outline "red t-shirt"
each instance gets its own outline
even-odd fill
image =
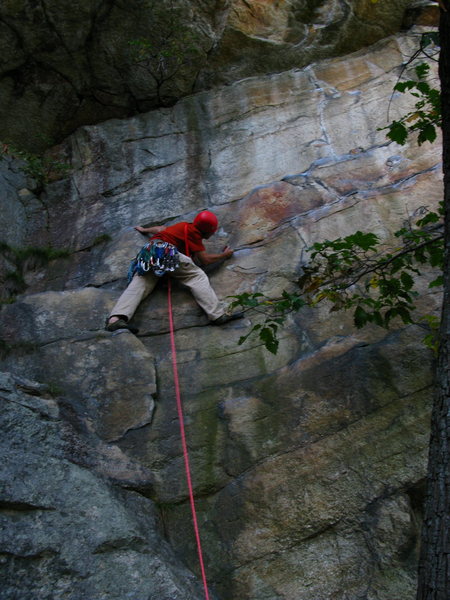
[[[205,250],[202,239],[202,234],[192,223],[180,222],[165,229],[157,234],[153,235],[150,239],[160,239],[173,245],[182,253],[188,255]],[[185,243],[186,235],[187,237],[189,248],[187,252],[186,250]],[[187,226],[187,233],[186,230],[186,224]]]

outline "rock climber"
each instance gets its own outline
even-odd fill
[[[196,264],[193,259],[206,266],[231,257],[234,251],[228,245],[221,253],[208,253],[204,247],[203,239],[208,239],[218,230],[218,219],[214,213],[204,210],[199,213],[192,222],[181,222],[168,227],[161,226],[143,227],[137,225],[134,229],[143,234],[151,234],[147,250],[148,251],[145,272],[136,272],[136,262],[139,256],[135,259],[134,270],[131,274],[131,281],[114,306],[104,328],[111,332],[120,329],[129,329],[133,334],[139,331],[128,323],[140,303],[155,287],[162,273],[148,267],[160,250],[170,257],[172,267],[174,263],[173,253],[176,253],[176,267],[168,269],[169,275],[189,288],[197,302],[207,315],[212,325],[220,325],[243,316],[243,313],[229,313],[225,312],[214,291],[205,272]]]

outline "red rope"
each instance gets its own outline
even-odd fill
[[[168,306],[172,360],[176,399],[184,459],[187,482],[193,523],[201,572],[206,600],[209,600],[209,596],[200,538],[199,529],[197,519],[191,475],[189,461],[188,449],[187,448],[182,405],[177,365],[177,361],[175,341],[172,305],[171,292],[171,281],[168,277]]]

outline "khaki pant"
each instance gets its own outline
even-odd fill
[[[223,308],[210,284],[209,279],[202,269],[195,265],[191,258],[179,253],[180,261],[180,265],[170,276],[179,281],[190,289],[196,301],[205,312],[210,320],[214,320],[221,316],[224,312]],[[151,293],[160,278],[150,272],[143,276],[135,274],[132,280],[120,297],[111,312],[109,316],[122,315],[131,318],[142,300]]]

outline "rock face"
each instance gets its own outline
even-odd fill
[[[185,95],[221,82],[229,82],[258,73],[264,74],[307,65],[313,60],[348,53],[395,32],[400,28],[405,10],[414,0],[399,0],[375,4],[368,0],[297,0],[289,2],[285,0],[173,0],[163,4],[155,0],[136,0],[132,3],[121,0],[76,0],[62,5],[59,1],[5,0],[0,6],[0,139],[34,151],[48,147],[82,125],[100,122],[112,117],[125,117],[162,105],[170,105]]]
[[[274,75],[252,78],[183,99],[173,107],[80,129],[52,152],[71,165],[71,176],[49,184],[38,198],[32,194],[33,183],[18,173],[12,160],[5,165],[3,175],[23,221],[20,228],[4,229],[10,246],[28,239],[70,251],[70,256],[52,261],[48,267],[24,271],[27,291],[2,309],[3,371],[2,395],[7,407],[4,443],[10,445],[2,505],[5,537],[2,559],[8,578],[4,598],[94,600],[110,598],[200,598],[197,561],[176,414],[164,284],[143,303],[133,318],[141,334],[104,332],[102,323],[125,284],[127,263],[144,240],[132,227],[189,219],[202,207],[216,211],[222,226],[208,248],[235,247],[234,257],[209,275],[220,298],[245,291],[260,291],[270,296],[293,288],[313,242],[370,229],[388,241],[394,230],[442,198],[439,147],[389,144],[380,128],[386,125],[386,107],[401,66],[414,50],[416,37],[402,34],[349,56]],[[257,313],[219,328],[211,327],[187,291],[174,289],[177,352],[193,478],[207,571],[212,591],[221,600],[326,600],[330,599],[409,600],[413,595],[427,446],[433,358],[422,343],[423,331],[415,326],[355,331],[349,315],[329,313],[327,307],[304,309],[292,317],[282,333],[278,355],[270,355],[258,341],[237,342],[260,317]],[[428,313],[439,310],[440,296],[422,281],[420,301]],[[406,109],[406,98],[394,98],[390,118]],[[35,218],[36,201],[46,208]]]
[[[348,53],[370,44],[398,30],[402,24],[405,12],[413,3],[408,0],[376,4],[370,0],[347,0],[340,2],[333,0],[295,0],[290,2],[273,0],[254,1],[234,0],[231,4],[227,23],[217,49],[211,55],[211,67],[207,64],[200,77],[206,81],[209,74],[213,80],[234,81],[236,77],[280,71],[295,67],[303,67],[315,60]]]
[[[20,598],[24,600],[93,598],[100,599],[148,598],[154,600],[201,599],[201,592],[192,574],[182,568],[173,551],[162,536],[162,524],[154,505],[138,494],[116,488],[78,462],[90,462],[89,454],[101,448],[89,444],[86,434],[82,436],[71,423],[63,403],[52,398],[45,386],[6,374],[0,373],[1,425],[7,436],[2,436],[3,461],[1,466],[2,496],[1,500],[2,518],[1,548],[2,600]],[[120,469],[121,455],[109,457]]]

